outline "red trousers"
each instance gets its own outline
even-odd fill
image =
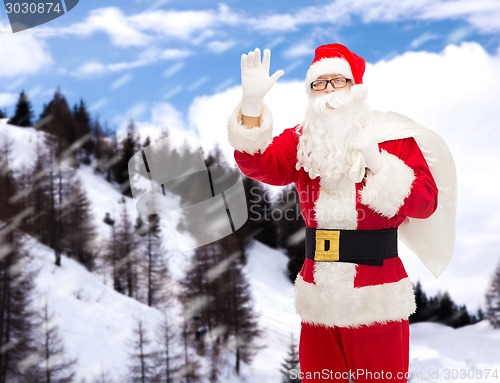
[[[356,383],[379,383],[383,382],[406,383],[409,363],[409,321],[399,321],[356,328],[332,327],[318,326],[302,323],[302,328],[299,347],[300,373],[303,383],[350,382],[349,378]]]

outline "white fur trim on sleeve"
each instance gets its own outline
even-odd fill
[[[249,128],[242,125],[241,120],[241,103],[234,111],[229,118],[228,125],[228,138],[229,142],[236,150],[245,152],[250,154],[254,154],[258,151],[264,151],[272,141],[272,113],[266,105],[263,106],[261,118],[261,126],[252,128]]]
[[[410,193],[415,176],[413,170],[397,157],[383,150],[381,152],[381,163],[380,170],[375,174],[371,173],[367,174],[365,187],[361,190],[360,194],[362,203],[368,206],[376,212],[386,217],[390,218],[394,216],[403,204],[405,199]]]

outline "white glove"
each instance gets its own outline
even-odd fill
[[[381,165],[381,156],[378,144],[374,137],[370,135],[365,133],[358,138],[355,143],[356,148],[358,149],[363,156],[367,167],[375,174],[379,172]]]
[[[242,99],[242,114],[251,117],[258,117],[261,115],[264,97],[277,81],[284,74],[284,70],[279,70],[269,77],[270,63],[270,56],[271,54],[269,49],[265,48],[262,63],[260,49],[256,48],[252,53],[241,55],[241,71],[243,98]]]

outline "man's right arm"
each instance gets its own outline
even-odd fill
[[[269,49],[265,49],[262,61],[260,49],[257,49],[241,56],[242,102],[229,118],[228,131],[229,142],[235,149],[235,158],[242,172],[249,177],[263,182],[275,185],[283,185],[293,182],[296,172],[295,168],[297,139],[294,129],[273,139],[272,134],[272,114],[264,104],[264,97],[284,73],[281,69],[269,75],[271,54]]]
[[[297,176],[296,163],[296,150],[298,138],[294,128],[286,129],[281,135],[274,138],[270,145],[263,151],[258,151],[252,154],[241,151],[235,150],[234,157],[242,173],[251,178],[264,183],[277,186],[287,185],[296,181]]]

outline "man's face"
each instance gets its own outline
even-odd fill
[[[317,80],[313,82],[312,87],[312,91],[316,94],[328,94],[332,92],[343,90],[350,90],[353,85],[352,80],[346,78],[338,74],[328,74],[319,76]]]

